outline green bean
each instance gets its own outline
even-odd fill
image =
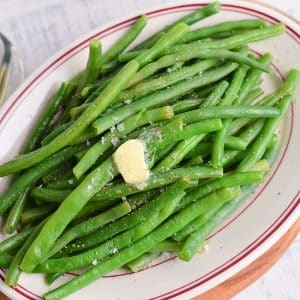
[[[231,105],[234,101],[237,96],[240,89],[245,78],[248,67],[243,65],[237,69],[234,74],[230,85],[225,94],[225,95],[220,104],[220,106],[227,105]],[[223,122],[223,128],[215,133],[215,137],[212,149],[212,165],[216,167],[221,165],[223,157],[224,152],[225,136],[226,138],[227,129],[230,123],[230,119],[224,119]]]
[[[8,217],[6,218],[5,223],[3,227],[3,232],[7,234],[10,234],[14,232],[17,227],[18,224],[22,213],[28,200],[30,192],[30,188],[27,188],[21,195],[16,202],[10,211]]]
[[[257,88],[253,90],[248,94],[248,95],[243,102],[244,105],[249,105],[255,100],[262,95],[263,95],[264,92],[263,91],[261,88]]]
[[[149,157],[148,156],[147,162],[148,168],[151,169],[161,160],[166,156],[175,148],[178,143],[179,142],[175,142],[170,144],[165,147],[158,149]]]
[[[93,123],[93,126],[98,134],[104,133],[104,131],[121,122],[130,116],[140,111],[140,110],[168,103],[170,100],[191,90],[208,84],[217,81],[222,78],[229,74],[237,68],[237,64],[233,63],[228,63],[221,67],[205,72],[201,75],[196,75],[191,78],[188,81],[184,80],[170,87],[144,97],[144,98],[126,106],[116,110],[113,112],[100,118]]]
[[[200,142],[198,146],[192,149],[187,153],[185,157],[188,158],[192,158],[199,155],[204,156],[204,157],[210,154],[211,152],[212,147],[212,143],[208,142]]]
[[[62,189],[64,190],[59,189],[47,188],[39,187],[35,187],[37,188],[32,189],[30,196],[34,199],[50,202],[59,203],[63,201],[71,192],[73,190],[68,190]]]
[[[45,280],[48,285],[50,285],[57,279],[64,274],[60,273],[48,273],[50,274],[46,274],[45,279]]]
[[[175,233],[172,237],[175,241],[180,242],[181,242],[187,239],[194,232],[198,230],[212,218],[218,210],[219,209],[221,208],[224,203],[218,202],[213,206],[205,212],[191,222],[178,232]]]
[[[0,257],[0,266],[1,268],[5,268],[5,269],[9,268],[10,265],[13,260],[13,256],[8,254],[1,254]]]
[[[164,35],[160,37],[150,49],[146,49],[141,52],[135,59],[138,63],[140,68],[141,67],[155,59],[167,48],[171,46],[186,35],[187,34],[189,30],[189,26],[188,26],[184,23],[178,23],[173,27]]]
[[[103,163],[86,176],[86,178],[82,181],[78,187],[76,187],[60,205],[57,210],[53,213],[47,222],[29,248],[26,253],[21,264],[21,268],[25,271],[30,272],[37,266],[42,258],[50,249],[55,241],[83,207],[96,193],[99,190],[106,184],[113,179],[114,176],[118,173],[111,158],[109,158]]]
[[[48,300],[51,299],[58,299],[64,297],[89,284],[112,270],[124,265],[148,251],[156,245],[181,229],[198,216],[199,207],[203,206],[203,201],[196,201],[163,224],[159,226],[149,234],[141,239],[131,246],[124,249],[114,255],[108,259],[93,267],[84,273],[60,287],[52,291],[45,294],[44,298]],[[218,197],[226,198],[230,199],[236,196],[239,191],[237,189],[233,190],[222,190],[222,193],[218,192],[214,194]]]
[[[197,155],[199,156],[196,156],[188,160],[185,165],[188,167],[198,166],[202,164],[204,161],[202,157],[203,156]]]
[[[291,69],[287,75],[285,80],[282,86],[278,90],[264,98],[261,102],[261,105],[272,106],[276,104],[279,101],[285,96],[293,94],[297,86],[297,84],[299,80],[300,74],[299,76],[299,71],[295,69]]]
[[[52,205],[44,205],[40,207],[35,207],[24,211],[21,216],[21,223],[24,224],[29,224],[34,222],[39,221],[45,218],[46,217],[56,209],[56,206]]]
[[[28,170],[23,174],[16,179],[9,188],[0,198],[0,213],[3,214],[18,198],[20,194],[24,192],[28,188],[33,187],[36,181],[40,178],[56,168],[63,163],[71,158],[76,152],[81,150],[86,147],[82,145],[77,146],[71,146],[64,149],[59,152],[54,154],[39,164]]]
[[[68,122],[56,127],[46,136],[42,139],[41,144],[43,146],[47,145],[48,144],[55,138],[67,129],[71,124],[72,123]]]
[[[194,99],[188,99],[180,100],[172,105],[172,108],[175,114],[176,114],[188,111],[194,109],[198,108],[204,101],[204,98],[198,98]]]
[[[73,169],[73,172],[76,178],[80,178],[96,161],[108,148],[112,146],[116,146],[116,143],[119,143],[119,139],[123,138],[129,133],[142,126],[148,123],[155,121],[172,118],[174,114],[172,108],[169,106],[165,106],[165,107],[154,109],[147,111],[142,111],[139,113],[130,117],[123,122],[119,124],[114,128],[113,132],[109,132],[102,136],[99,142],[95,143],[84,155],[81,159],[75,166]]]
[[[127,214],[132,210],[128,202],[124,202],[107,211],[80,223],[74,226],[63,234],[54,244],[51,249],[43,258],[41,261],[42,263],[54,255],[67,244],[72,241],[93,232],[108,223],[113,222],[117,219]]]
[[[128,99],[138,98],[155,91],[166,87],[188,78],[194,75],[203,72],[217,64],[217,59],[207,59],[209,60],[199,61],[191,65],[185,66],[173,72],[160,75],[159,77],[152,79],[145,80],[122,92],[118,95],[116,102],[121,102]]]
[[[53,95],[48,104],[46,108],[42,114],[39,118],[24,146],[23,153],[25,154],[30,152],[36,149],[47,131],[51,121],[52,121],[59,108],[65,100],[69,86],[68,83],[62,83],[58,91]]]
[[[70,177],[66,179],[61,179],[54,182],[48,184],[47,187],[51,189],[58,189],[62,190],[67,189],[72,189],[77,186],[79,185],[82,180],[83,179],[77,179],[73,176]]]
[[[230,37],[219,40],[209,41],[208,42],[198,41],[183,45],[177,45],[170,48],[165,51],[168,53],[172,53],[176,51],[186,50],[193,47],[198,47],[202,49],[234,49],[249,43],[262,40],[276,36],[282,34],[285,30],[285,26],[281,23],[277,23],[277,24],[263,28],[258,29],[250,30],[246,32],[234,35]]]
[[[195,91],[195,93],[198,97],[203,98],[207,97],[210,93],[211,94],[219,83],[220,82],[215,82],[217,83],[214,83],[210,85],[203,87],[200,89]]]
[[[226,106],[217,106],[201,108],[183,113],[176,115],[176,118],[182,118],[183,122],[191,123],[199,121],[204,119],[227,118],[241,117],[246,116],[252,118],[258,118],[265,117],[272,118],[277,117],[280,113],[277,108],[262,106],[253,105],[247,106],[242,105],[238,106],[232,106],[228,105]]]
[[[207,98],[201,105],[202,108],[218,105],[219,101],[220,101],[222,96],[226,90],[229,84],[227,81],[223,80],[215,87],[215,88]]]
[[[25,229],[18,233],[12,236],[7,239],[0,242],[0,255],[15,249],[21,245],[27,238],[31,233],[33,229],[34,228],[30,227],[26,229]]]
[[[147,252],[126,264],[127,267],[133,272],[137,272],[148,267],[152,261],[153,261],[161,255],[161,253],[159,252]],[[1,255],[0,257],[0,264],[1,262]]]
[[[43,177],[42,180],[43,184],[48,185],[46,184],[52,183],[57,180],[60,180],[68,178],[72,176],[72,172],[71,168],[73,164],[73,163],[69,161],[64,164],[63,164],[48,174]]]
[[[237,186],[250,183],[262,181],[264,173],[256,171],[244,172],[246,173],[239,172],[233,173],[225,176],[221,178],[216,179],[200,185],[193,189],[186,195],[181,204],[182,206],[186,206],[188,204],[209,194],[210,193],[223,188]]]
[[[177,119],[173,122],[168,124],[159,129],[155,128],[151,130],[144,132],[138,138],[143,141],[146,147],[148,153],[150,154],[157,150],[180,140],[188,139],[192,137],[202,135],[200,134],[206,133],[213,132],[222,128],[222,124],[221,119],[205,120],[196,123],[185,125],[181,125],[181,119]]]
[[[101,66],[100,71],[100,75],[109,75],[113,73],[119,69],[120,65],[119,60],[117,59],[115,59],[110,62],[106,64]]]
[[[291,101],[292,101],[292,96],[286,96],[280,101],[278,106],[281,111],[281,115],[273,119],[267,120],[259,136],[255,142],[251,146],[243,160],[241,161],[237,168],[238,171],[245,171],[252,167],[255,163],[257,161],[262,157],[268,145],[272,138],[274,132],[281,118],[287,110]]]
[[[130,185],[123,183],[116,184],[109,187],[105,187],[90,200],[93,201],[99,201],[110,200],[138,193],[142,190],[144,191],[152,189],[157,187],[161,187],[169,184],[173,182],[179,178],[184,176],[188,177],[192,180],[197,180],[203,178],[207,178],[222,177],[222,169],[216,169],[205,166],[199,166],[201,167],[183,168],[172,169],[168,171],[158,172],[153,172],[149,178],[146,183],[138,187]]]
[[[251,29],[262,28],[266,26],[266,22],[264,20],[256,19],[247,19],[243,20],[233,21],[228,21],[213,25],[207,26],[202,27],[197,29],[190,32],[183,38],[181,42],[185,43],[200,39],[206,38],[207,37],[214,36],[221,33],[229,32],[242,29]]]
[[[80,104],[81,100],[80,94],[85,85],[89,83],[93,82],[97,79],[99,72],[100,67],[103,63],[102,50],[101,44],[99,40],[91,40],[89,43],[89,55],[85,70],[80,78],[77,88],[75,92],[71,98],[62,116],[61,115],[60,123],[65,123],[68,119],[69,112],[71,108],[76,106]]]
[[[160,256],[161,253],[166,251],[167,252],[176,252],[179,250],[179,246],[177,242],[170,240],[165,240],[157,245],[151,249],[146,253],[131,261],[126,265],[132,272],[136,272],[146,267],[155,259]]]
[[[188,24],[186,25],[191,25],[208,17],[220,11],[220,3],[218,2],[214,2],[210,4],[200,8],[190,14],[187,15],[181,18],[175,22],[165,27],[160,31],[159,31],[135,47],[134,48],[133,50],[140,49],[144,49],[149,47],[149,45],[153,44],[153,40],[156,40],[158,36],[167,31],[176,25],[181,22]]]
[[[34,228],[34,229],[26,240],[25,242],[18,251],[14,257],[11,263],[7,272],[7,275],[5,279],[5,283],[10,286],[15,287],[17,285],[19,278],[21,274],[20,264],[24,256],[24,255],[29,247],[40,231],[46,220],[44,220],[44,221]]]
[[[248,144],[248,142],[244,139],[240,137],[230,136],[226,136],[225,139],[225,144],[226,148],[230,149],[239,150],[245,150],[247,148]]]
[[[103,64],[110,62],[114,59],[128,47],[136,38],[144,28],[146,26],[147,22],[147,17],[148,16],[144,15],[137,19],[137,20],[127,33],[122,36],[108,51],[104,53],[102,58],[103,62]]]
[[[185,194],[184,189],[188,186],[189,182],[185,179],[178,181],[158,197],[153,203],[154,210],[151,216],[143,222],[130,229],[93,249],[71,257],[56,259],[51,259],[43,263],[37,267],[36,271],[49,273],[54,272],[62,272],[79,269],[80,267],[86,266],[96,263],[111,254],[113,254],[130,245],[151,232],[171,215],[179,201],[183,198]]]
[[[244,53],[236,52],[228,50],[222,49],[191,49],[191,53],[193,51],[198,54],[196,56],[202,59],[209,59],[216,58],[230,60],[236,62],[240,64],[245,64],[255,69],[266,72],[269,72],[269,68],[259,61],[251,57],[249,57]]]

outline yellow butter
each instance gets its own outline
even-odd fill
[[[140,184],[144,182],[148,179],[149,175],[149,171],[145,159],[145,153],[144,144],[140,140],[136,139],[131,139],[120,145],[113,155],[113,159],[116,166],[126,183],[133,184]]]

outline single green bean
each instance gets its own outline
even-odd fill
[[[82,99],[80,96],[81,91],[86,84],[94,82],[98,78],[100,66],[103,64],[102,49],[101,44],[99,40],[91,40],[89,43],[89,54],[88,59],[85,70],[80,78],[77,88],[75,92],[71,98],[60,119],[60,124],[65,123],[69,118],[69,112],[72,107],[79,105]]]
[[[34,228],[30,227],[26,229],[25,229],[18,233],[0,242],[0,253],[1,255],[5,253],[15,249],[21,245],[23,244],[23,243],[31,233],[34,230],[32,229]]]
[[[137,19],[137,20],[134,24],[129,30],[129,31],[124,34],[108,51],[104,53],[102,59],[104,64],[111,62],[114,59],[128,47],[136,38],[144,28],[146,26],[147,22],[147,17],[148,16],[144,15]]]
[[[43,175],[42,182],[46,185],[52,183],[57,180],[60,180],[68,178],[72,176],[72,171],[71,169],[74,163],[69,161],[55,169],[55,170],[44,176]]]
[[[62,83],[58,91],[53,95],[48,104],[46,108],[42,114],[39,118],[32,131],[24,146],[23,153],[25,154],[30,152],[34,150],[39,146],[41,141],[49,127],[50,123],[60,107],[63,103],[66,98],[67,92],[69,87],[68,83]]]
[[[5,269],[9,268],[9,267],[13,260],[13,256],[8,254],[1,254],[0,257],[0,266],[1,268],[5,268]]]
[[[24,211],[21,216],[21,223],[24,224],[29,224],[42,220],[53,212],[56,208],[56,206],[52,205],[44,205],[40,207],[35,207]]]
[[[213,25],[207,26],[202,27],[197,29],[190,32],[183,38],[181,42],[185,43],[204,38],[217,35],[218,34],[226,32],[231,32],[236,30],[245,29],[253,29],[266,27],[266,23],[264,20],[256,19],[246,19],[244,20],[232,21],[228,21]]]
[[[7,275],[5,279],[5,283],[10,286],[15,287],[17,285],[19,278],[21,274],[20,264],[24,256],[24,255],[29,247],[40,231],[46,220],[42,221],[38,226],[36,226],[24,243],[18,251],[14,257],[7,272]]]
[[[181,118],[184,122],[191,123],[199,121],[204,119],[227,118],[241,117],[246,116],[252,118],[259,118],[263,117],[272,118],[276,117],[281,113],[278,109],[273,107],[252,105],[246,106],[242,105],[238,106],[227,105],[225,106],[217,106],[201,108],[183,113],[176,115],[176,118]]]
[[[83,179],[77,179],[72,175],[68,178],[64,179],[60,179],[54,182],[48,184],[47,187],[51,189],[62,189],[60,190],[68,189],[72,189],[79,185],[82,180]]]
[[[24,209],[29,197],[30,191],[28,187],[21,195],[16,202],[10,211],[8,217],[6,218],[5,223],[3,227],[3,232],[7,234],[10,234],[14,232],[19,222]]]
[[[155,151],[160,148],[164,147],[180,140],[188,139],[192,137],[202,135],[200,134],[206,133],[213,132],[222,128],[222,123],[221,119],[205,120],[198,122],[186,125],[181,126],[180,123],[182,123],[180,119],[177,119],[173,122],[168,124],[159,129],[155,128],[151,130],[144,132],[138,138],[143,141],[149,154],[153,153]]]
[[[58,189],[39,187],[35,187],[37,188],[32,189],[31,194],[30,194],[33,199],[42,200],[42,201],[58,203],[62,202],[71,192],[73,190]]]
[[[157,245],[151,249],[146,253],[137,258],[132,261],[129,262],[126,266],[133,272],[137,272],[142,269],[146,268],[152,261],[158,257],[159,257],[162,252],[176,252],[180,249],[178,243],[174,241],[170,240],[165,240]]]
[[[204,101],[206,99],[202,98],[197,98],[193,99],[188,99],[180,100],[172,105],[172,108],[175,114],[177,114],[191,110],[198,108]]]

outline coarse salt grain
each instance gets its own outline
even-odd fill
[[[128,99],[123,102],[128,105],[129,104],[133,101],[130,99]]]
[[[95,258],[92,262],[92,266],[93,264],[94,266],[97,265],[97,260]]]

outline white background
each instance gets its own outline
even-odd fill
[[[141,9],[147,10],[156,5],[175,2],[170,0],[122,0],[53,0],[0,0],[0,31],[6,35],[18,49],[24,61],[25,71],[25,77],[46,59],[75,39],[95,28]],[[293,300],[300,299],[300,240],[299,235],[290,248],[280,261],[267,273],[252,285],[235,297],[235,300],[263,300],[267,299],[274,300]],[[299,20],[300,16],[300,0],[275,0],[269,1],[263,1],[284,11]],[[13,72],[14,82],[17,82],[17,78]]]

